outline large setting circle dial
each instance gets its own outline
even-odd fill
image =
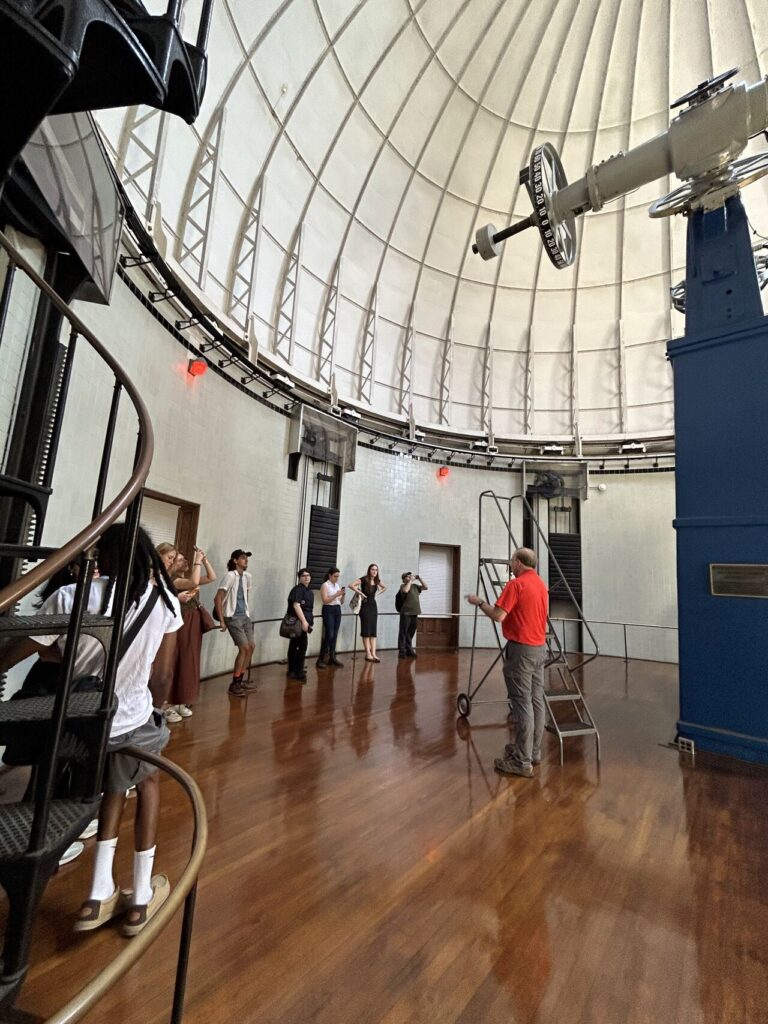
[[[533,149],[530,160],[527,186],[534,210],[535,220],[546,252],[554,266],[561,269],[573,264],[575,257],[575,219],[572,213],[560,218],[557,213],[553,200],[556,193],[567,185],[567,179],[557,152],[549,142]]]

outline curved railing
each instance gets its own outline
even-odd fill
[[[71,1024],[82,1019],[97,1002],[125,975],[165,928],[184,901],[185,905],[171,1023],[177,1024],[181,1022],[192,920],[198,875],[207,846],[207,819],[202,795],[194,779],[171,761],[138,748],[126,747],[125,753],[154,765],[174,778],[189,796],[193,812],[193,838],[189,861],[165,903],[139,934],[132,939],[110,964],[106,967],[63,1007],[47,1020],[45,1024]]]
[[[7,611],[23,597],[34,590],[58,571],[68,565],[95,542],[129,505],[142,488],[150,469],[154,447],[154,436],[148,411],[138,391],[117,361],[59,295],[53,290],[16,249],[4,233],[0,232],[0,248],[6,252],[9,260],[8,274],[14,266],[23,271],[69,323],[79,336],[83,337],[111,369],[117,382],[129,396],[137,416],[139,425],[139,439],[135,464],[129,480],[108,506],[95,517],[92,522],[57,550],[26,573],[0,590],[0,613]]]

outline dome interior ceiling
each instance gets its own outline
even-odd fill
[[[489,221],[500,227],[531,212],[517,175],[535,145],[549,141],[559,150],[569,179],[581,177],[588,165],[646,140],[669,126],[671,101],[714,73],[736,65],[749,83],[763,75],[768,44],[768,7],[760,0],[347,0],[218,0],[210,45],[210,75],[203,111],[193,128],[146,108],[101,113],[98,120],[133,204],[150,222],[159,208],[169,261],[210,307],[241,333],[251,315],[261,356],[363,407],[447,429],[506,437],[638,436],[672,434],[672,389],[665,342],[683,331],[682,318],[670,308],[669,289],[685,276],[685,224],[682,218],[650,220],[646,207],[678,183],[672,179],[647,186],[578,222],[576,262],[563,272],[551,266],[533,230],[510,239],[499,259],[485,263],[469,251],[476,228]],[[744,192],[754,228],[768,235],[768,187],[760,181]]]

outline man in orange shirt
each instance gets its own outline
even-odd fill
[[[509,564],[514,577],[505,587],[495,605],[488,604],[475,594],[467,595],[468,603],[478,607],[488,617],[502,626],[502,632],[507,642],[503,652],[503,671],[509,700],[517,725],[516,742],[506,745],[503,757],[495,760],[494,766],[500,773],[530,778],[533,774],[533,765],[541,760],[541,745],[545,723],[544,674],[548,609],[548,588],[536,571],[537,557],[532,549],[518,548]]]

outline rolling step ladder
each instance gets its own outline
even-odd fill
[[[492,499],[503,519],[509,535],[510,553],[506,558],[486,557],[480,553],[478,560],[478,591],[487,603],[494,605],[509,579],[509,564],[512,550],[518,547],[509,525],[511,517],[504,514],[499,501],[511,502],[517,500],[523,502],[543,544],[549,552],[550,564],[555,570],[557,591],[565,590],[570,596],[585,630],[592,639],[596,652],[582,659],[576,664],[571,664],[561,641],[548,616],[547,622],[545,671],[546,675],[544,696],[548,720],[546,728],[558,738],[561,766],[564,761],[564,744],[566,739],[584,736],[595,736],[597,761],[600,761],[600,739],[598,729],[576,678],[576,672],[597,656],[598,650],[596,640],[570,587],[541,531],[530,505],[523,495],[500,500],[493,492],[484,492],[480,497],[480,545],[482,545],[482,521],[483,499]],[[505,642],[498,623],[492,623],[499,653],[477,683],[473,685],[474,656],[476,644],[478,613],[476,609],[470,668],[470,675],[467,691],[459,694],[456,706],[461,717],[468,719],[475,704],[508,703],[505,699],[476,701],[477,693],[502,659]],[[556,588],[550,579],[550,592]]]

